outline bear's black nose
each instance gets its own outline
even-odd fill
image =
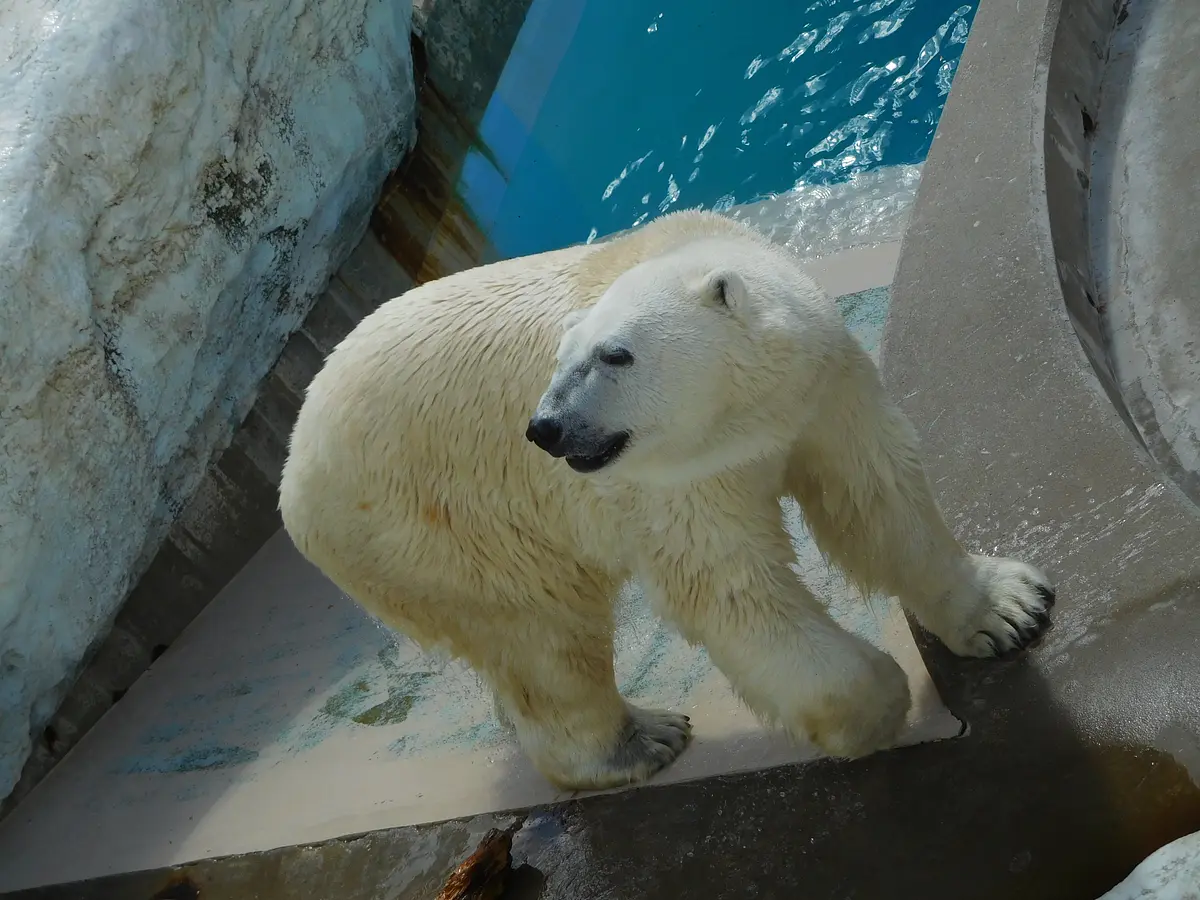
[[[545,416],[534,416],[530,421],[526,433],[526,438],[551,455],[562,456],[561,446],[563,435],[563,429],[561,424],[556,418]]]

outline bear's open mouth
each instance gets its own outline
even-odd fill
[[[586,473],[596,472],[613,462],[627,446],[630,436],[628,432],[621,432],[608,439],[604,445],[604,449],[600,453],[589,456],[581,456],[567,455],[564,460],[575,472]]]

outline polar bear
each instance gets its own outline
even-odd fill
[[[686,715],[634,707],[619,695],[613,669],[613,602],[623,581],[637,578],[653,610],[707,652],[755,714],[837,757],[858,757],[894,743],[911,704],[905,674],[891,657],[839,627],[796,575],[779,498],[795,497],[822,552],[864,591],[889,593],[956,654],[986,658],[1025,647],[1046,627],[1054,593],[1044,573],[1019,561],[968,554],[951,534],[931,493],[912,426],[883,392],[877,370],[831,303],[788,252],[730,217],[686,210],[611,240],[486,265],[427,283],[377,308],[333,351],[305,394],[282,476],[279,504],[286,529],[301,552],[369,612],[425,647],[465,658],[492,689],[500,712],[541,774],[563,789],[606,788],[645,779],[682,753],[691,731]]]

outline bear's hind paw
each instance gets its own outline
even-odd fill
[[[683,751],[692,737],[690,719],[685,715],[664,710],[643,709],[629,705],[630,719],[616,748],[602,766],[604,773],[599,779],[613,786],[638,782],[647,779],[674,761]]]

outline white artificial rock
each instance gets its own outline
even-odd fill
[[[1098,900],[1200,900],[1200,831],[1178,839],[1154,852],[1133,870],[1128,877]]]
[[[20,0],[0,3],[0,798],[15,784],[35,731],[53,714],[91,644],[100,638],[217,450],[227,442],[281,348],[331,274],[362,235],[382,181],[413,143],[414,99],[410,52],[411,0]]]

